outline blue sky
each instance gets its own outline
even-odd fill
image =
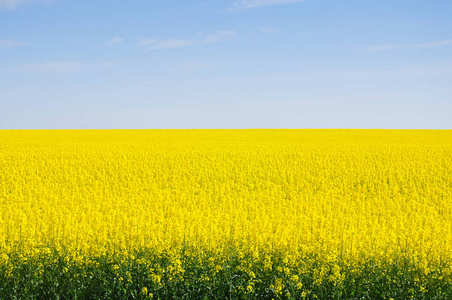
[[[452,1],[448,0],[275,0],[199,1],[35,0],[0,0],[0,129],[75,128],[424,128],[452,129]]]

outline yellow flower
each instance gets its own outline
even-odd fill
[[[362,275],[361,265],[374,262],[379,266],[392,265],[397,261],[410,261],[422,271],[421,276],[450,283],[451,271],[443,266],[445,261],[452,261],[452,246],[449,229],[445,227],[452,212],[450,204],[452,164],[452,131],[390,130],[116,130],[51,131],[29,130],[17,131],[0,130],[0,242],[0,266],[7,276],[15,276],[15,263],[30,263],[44,256],[51,263],[59,262],[58,253],[65,253],[63,273],[87,266],[74,280],[92,276],[87,270],[98,267],[98,258],[111,257],[112,270],[120,282],[131,282],[132,275],[125,273],[131,264],[143,266],[153,284],[163,286],[163,278],[179,282],[194,275],[184,269],[186,256],[199,268],[206,268],[205,282],[214,281],[221,270],[245,272],[254,281],[261,265],[266,276],[274,272],[301,290],[303,286],[298,277],[312,276],[314,284],[319,286],[327,282],[339,286],[343,284],[348,271],[356,278]],[[156,257],[137,259],[137,253],[151,248]],[[273,283],[274,291],[285,291],[282,279]],[[312,260],[306,253],[317,253],[315,268]],[[227,266],[231,257],[238,260],[238,264]],[[397,280],[385,273],[384,280]],[[419,292],[428,293],[426,287],[419,287]],[[349,263],[351,268],[341,268],[342,263]],[[46,269],[37,267],[35,276]],[[442,278],[433,278],[434,274],[444,274]],[[278,262],[279,267],[273,269],[273,262]],[[161,266],[154,261],[166,261]]]

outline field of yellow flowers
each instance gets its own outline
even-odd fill
[[[101,299],[279,299],[452,299],[452,131],[448,130],[4,130],[0,132],[0,299]]]

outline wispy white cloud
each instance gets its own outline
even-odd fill
[[[415,46],[419,48],[434,48],[443,46],[450,45],[452,44],[452,39],[448,39],[450,40],[445,40],[437,41],[426,43],[414,45],[412,46]]]
[[[268,27],[258,27],[257,29],[259,32],[271,34],[272,33],[276,33],[278,30],[276,28]]]
[[[29,1],[19,0],[0,0],[0,9],[12,9],[19,5]]]
[[[443,40],[424,43],[416,44],[392,44],[375,46],[367,48],[367,50],[372,51],[384,51],[388,50],[405,49],[426,48],[435,48],[450,45],[452,45],[452,39],[448,39],[450,40]]]
[[[13,69],[17,72],[24,73],[34,73],[55,74],[61,74],[70,73],[78,70],[81,68],[81,64],[77,62],[48,62],[50,63],[31,64],[21,65]]]
[[[105,44],[108,46],[109,46],[120,43],[124,40],[120,37],[114,37],[114,38],[110,40],[110,41]]]
[[[384,45],[374,46],[366,48],[366,50],[371,51],[381,51],[390,50],[398,48],[400,48],[400,45],[390,44],[386,45]]]
[[[189,63],[185,63],[176,68],[177,71],[184,71],[189,72],[198,71],[202,70],[209,69],[216,66],[217,65],[207,62],[187,62]]]
[[[154,44],[158,42],[160,40],[154,39],[139,39],[138,47],[139,46],[146,46]]]
[[[138,46],[148,46],[148,49],[152,50],[161,49],[169,49],[185,47],[193,45],[206,44],[222,42],[230,40],[234,38],[237,32],[234,31],[218,31],[213,34],[206,34],[202,33],[197,36],[193,38],[183,39],[172,39],[174,38],[160,40],[158,39],[143,39],[139,40]]]
[[[204,59],[202,60],[190,60],[176,66],[174,70],[178,71],[191,72],[204,70],[211,69],[216,69],[221,68],[235,63],[224,59],[220,60],[214,60]]]
[[[49,4],[55,1],[53,0],[0,0],[0,9],[9,10],[11,10],[21,6],[28,5],[35,3]]]
[[[271,6],[280,5],[299,2],[306,1],[304,0],[242,0],[234,3],[234,5],[229,9],[232,10],[237,10],[254,8],[266,6]]]
[[[0,40],[0,48],[10,48],[17,47],[25,45],[27,45],[27,43],[19,42],[12,39],[7,39],[3,40]]]
[[[233,39],[235,37],[236,33],[235,31],[218,31],[214,34],[200,34],[201,39],[200,43],[214,43],[221,42]]]
[[[193,44],[193,41],[189,40],[177,39],[167,39],[163,40],[159,40],[149,44],[150,48],[148,49],[166,49],[179,48],[189,46]]]

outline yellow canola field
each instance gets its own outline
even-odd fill
[[[426,268],[452,261],[452,131],[411,130],[57,130],[0,131],[0,261],[6,263],[11,252],[20,252],[25,257],[53,249],[85,257],[145,249],[171,250],[186,246],[203,251],[222,253],[229,251],[249,251],[262,256],[278,252],[294,258],[311,253],[326,261],[362,262],[371,258],[387,262],[402,257],[409,258]]]

